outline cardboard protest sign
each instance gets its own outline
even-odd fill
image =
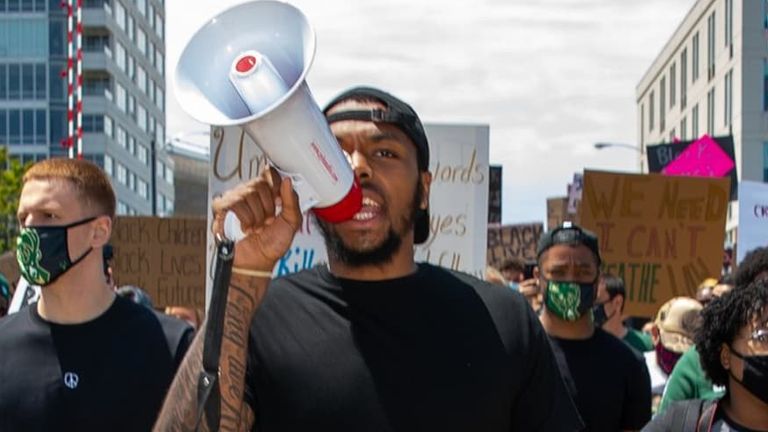
[[[768,184],[759,182],[742,181],[739,185],[739,216],[737,258],[737,263],[741,263],[747,253],[756,248],[768,246]]]
[[[662,173],[670,175],[698,176],[703,177],[729,177],[731,182],[730,199],[735,200],[738,196],[738,182],[733,140],[733,136],[711,137],[704,135],[696,140],[647,146],[646,150],[648,163],[648,168],[651,173]]]
[[[430,234],[426,243],[415,248],[416,261],[424,261],[478,275],[484,274],[488,220],[489,170],[489,128],[485,126],[449,125],[424,124],[430,146],[430,170],[433,175],[430,196]],[[258,176],[261,168],[268,161],[260,148],[238,126],[226,127],[212,127],[211,132],[211,153],[209,180],[209,205],[213,197],[243,182]],[[273,272],[275,277],[297,272],[327,261],[325,244],[313,215],[307,213],[290,249],[277,264]],[[213,242],[209,233],[208,244],[208,268],[213,268],[210,262]],[[209,278],[207,289],[211,287]]]
[[[197,307],[205,307],[206,242],[207,224],[204,219],[163,218],[142,216],[136,217],[118,216],[114,227],[111,242],[114,247],[113,274],[117,286],[132,285],[140,287],[149,294],[155,307],[162,307],[171,305]]]
[[[708,277],[719,277],[722,265],[724,232],[730,184],[728,178],[678,177],[654,175],[623,174],[587,171],[584,180],[584,194],[580,213],[583,226],[595,232],[599,238],[604,270],[624,279],[627,292],[625,313],[630,316],[652,317],[663,303],[674,296],[693,296],[699,283]]]
[[[489,227],[488,232],[488,241],[487,264],[498,269],[504,261],[511,258],[519,258],[532,261],[536,260],[536,251],[538,242],[543,232],[544,227],[542,223],[507,225],[499,227]]]

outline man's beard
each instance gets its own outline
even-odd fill
[[[395,253],[401,246],[405,232],[397,233],[391,225],[385,239],[379,244],[368,250],[356,250],[347,246],[332,224],[317,219],[318,225],[324,238],[329,256],[344,264],[355,267],[384,264],[391,261]],[[420,206],[423,194],[421,185],[417,182],[411,205],[411,212],[401,218],[401,225],[404,231],[414,228],[416,219],[424,213]],[[367,188],[363,184],[363,189]]]

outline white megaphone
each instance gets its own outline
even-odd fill
[[[302,12],[293,6],[279,1],[259,0],[232,7],[211,19],[196,32],[183,50],[175,72],[175,89],[178,100],[185,111],[201,122],[218,126],[239,125],[255,141],[282,175],[291,177],[303,212],[311,208],[319,218],[331,222],[347,221],[358,212],[362,203],[362,193],[348,160],[331,132],[325,117],[314,100],[305,80],[315,52],[315,34]],[[231,211],[225,221],[225,233],[229,238],[240,239],[243,235]]]

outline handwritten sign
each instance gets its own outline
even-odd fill
[[[489,227],[488,232],[488,241],[487,264],[497,268],[506,260],[512,258],[519,258],[529,261],[535,260],[538,241],[542,234],[544,228],[542,223],[526,224],[506,225],[499,227]]]
[[[627,289],[626,313],[631,316],[652,317],[665,301],[675,296],[693,296],[699,283],[708,277],[716,277],[720,274],[729,189],[729,178],[676,177],[657,175],[621,174],[587,171],[584,180],[584,194],[580,213],[583,226],[597,233],[604,262],[604,270],[623,278]]]
[[[710,137],[704,134],[700,139],[688,141],[655,145],[646,147],[647,151],[648,168],[651,173],[662,173],[670,175],[681,175],[711,177],[729,177],[731,182],[730,199],[735,200],[738,196],[738,184],[737,171],[735,163],[733,136]],[[716,165],[712,163],[713,158],[719,161]],[[714,173],[723,173],[718,176]],[[733,165],[728,164],[729,159]],[[730,169],[725,168],[730,165]]]
[[[742,181],[739,185],[739,217],[737,257],[737,263],[741,263],[747,253],[756,248],[768,246],[768,184],[758,182]]]
[[[116,221],[111,242],[114,247],[113,274],[117,286],[134,285],[143,289],[150,295],[154,306],[159,307],[174,305],[182,306],[205,307],[206,259],[205,251],[207,226],[205,219],[195,219],[119,216]]]

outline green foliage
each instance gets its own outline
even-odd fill
[[[18,225],[16,219],[19,198],[21,190],[23,175],[32,163],[22,165],[18,158],[12,157],[8,158],[6,146],[0,146],[0,253],[14,249],[16,238],[18,234]]]

